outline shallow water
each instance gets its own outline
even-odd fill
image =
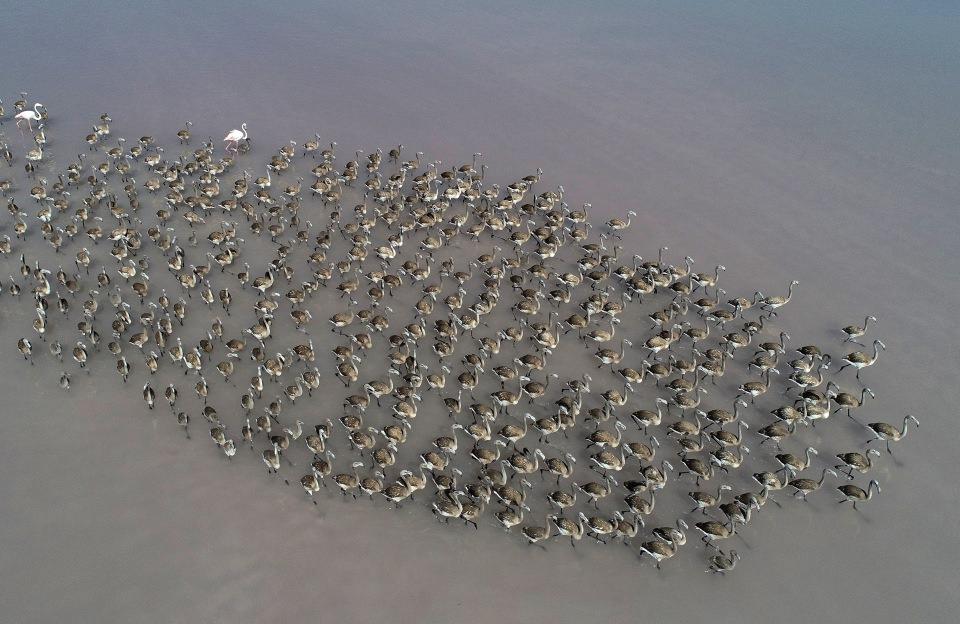
[[[27,48],[22,24],[44,33],[42,46],[7,63],[0,84],[7,111],[21,88],[51,109],[53,138],[63,146],[75,143],[101,111],[112,114],[115,135],[153,134],[169,147],[183,121],[191,119],[195,137],[219,136],[246,120],[259,154],[315,131],[347,150],[402,144],[453,164],[483,151],[492,177],[504,181],[543,166],[546,184],[564,184],[571,206],[589,200],[599,220],[636,208],[641,215],[623,246],[650,256],[661,243],[696,258],[698,271],[722,261],[726,290],[778,292],[794,277],[802,283],[780,320],[798,343],[837,341],[835,329],[873,313],[888,350],[864,376],[880,398],[870,416],[895,423],[907,410],[922,421],[880,476],[885,491],[859,514],[834,508],[830,497],[763,511],[744,533],[751,547],[734,574],[723,579],[704,574],[700,554],[681,557],[657,575],[648,562],[585,543],[573,553],[560,539],[547,552],[525,547],[492,528],[439,530],[422,504],[393,513],[376,505],[329,498],[323,510],[302,503],[302,494],[267,479],[258,461],[226,461],[198,429],[189,444],[166,414],[146,414],[136,386],[118,393],[119,381],[108,369],[75,382],[67,404],[50,366],[43,377],[25,369],[13,348],[31,320],[4,307],[0,324],[3,412],[0,548],[0,606],[10,621],[211,621],[309,618],[365,622],[388,612],[412,621],[611,619],[645,611],[663,620],[707,617],[898,621],[944,621],[957,605],[953,576],[959,549],[954,470],[957,334],[950,312],[956,308],[959,177],[956,13],[946,4],[924,3],[909,10],[848,2],[841,11],[788,7],[685,5],[683,9],[610,3],[598,8],[517,9],[426,6],[308,8],[205,4],[147,8],[11,7],[0,31],[10,50]],[[2,129],[18,149],[16,134],[8,121]],[[73,159],[53,144],[60,165]]]

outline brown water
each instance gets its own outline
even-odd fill
[[[734,575],[708,576],[696,548],[658,573],[617,547],[527,548],[493,528],[440,530],[422,504],[391,513],[381,505],[328,498],[322,510],[303,503],[301,492],[276,484],[251,457],[228,464],[199,429],[188,443],[166,413],[146,413],[135,385],[124,390],[109,369],[76,381],[69,397],[57,388],[53,366],[28,371],[13,349],[31,321],[0,298],[3,414],[0,544],[0,607],[9,621],[227,621],[294,620],[369,621],[389,614],[411,621],[541,620],[606,621],[645,612],[657,619],[796,620],[948,621],[957,604],[954,576],[959,542],[954,473],[957,336],[951,313],[956,307],[958,176],[956,14],[944,5],[925,2],[908,11],[863,4],[809,14],[804,6],[666,9],[652,5],[541,9],[351,6],[319,11],[305,6],[276,9],[233,3],[218,6],[10,8],[0,31],[10,53],[0,83],[7,110],[21,88],[52,111],[51,146],[61,165],[99,112],[110,112],[116,135],[153,134],[169,146],[184,120],[193,120],[195,137],[217,137],[246,120],[259,154],[317,131],[346,150],[402,144],[453,164],[483,151],[492,177],[504,182],[542,166],[546,184],[564,184],[571,205],[590,200],[599,220],[636,208],[641,215],[623,245],[650,257],[662,243],[696,258],[698,271],[722,261],[728,292],[779,292],[794,277],[802,284],[780,320],[798,343],[837,341],[836,328],[875,313],[888,350],[864,376],[879,397],[869,419],[896,422],[909,410],[923,423],[879,474],[885,491],[859,514],[833,508],[831,497],[764,510],[744,533],[750,547]],[[24,148],[8,121],[3,128],[15,150]]]

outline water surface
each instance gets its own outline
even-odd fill
[[[9,621],[244,621],[310,619],[366,621],[389,614],[407,621],[547,620],[604,622],[651,612],[655,619],[794,620],[946,621],[957,607],[955,573],[960,547],[955,470],[958,340],[956,325],[960,186],[958,12],[950,3],[687,3],[674,7],[648,3],[452,6],[448,3],[336,4],[172,3],[158,5],[49,3],[6,7],[0,35],[9,50],[0,89],[8,110],[20,89],[49,107],[55,140],[74,144],[102,111],[114,117],[115,135],[154,134],[169,146],[184,121],[192,120],[195,135],[219,137],[246,120],[258,150],[317,133],[347,149],[402,144],[452,164],[483,151],[495,177],[512,178],[542,167],[549,184],[563,184],[572,204],[590,201],[599,220],[636,208],[641,218],[623,245],[649,253],[664,243],[705,267],[724,262],[728,290],[778,292],[794,277],[802,284],[781,322],[803,343],[836,340],[836,328],[875,313],[889,351],[869,379],[880,396],[875,419],[895,422],[909,410],[924,427],[902,445],[897,464],[881,475],[885,492],[860,514],[841,513],[828,501],[762,513],[749,535],[752,552],[726,580],[704,575],[699,557],[686,557],[657,575],[649,566],[599,548],[528,549],[490,528],[441,531],[423,508],[397,513],[336,501],[320,517],[294,493],[266,479],[257,461],[227,463],[201,439],[188,444],[166,418],[145,415],[137,392],[118,392],[115,377],[76,385],[68,406],[53,380],[27,374],[13,349],[17,337],[29,333],[29,318],[0,317],[3,414],[0,546],[0,607]],[[14,144],[20,140],[8,123],[2,128]]]

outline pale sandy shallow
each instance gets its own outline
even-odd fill
[[[0,497],[0,606],[7,621],[369,621],[387,614],[409,621],[602,621],[646,611],[656,619],[793,620],[947,621],[957,606],[955,572],[960,548],[955,461],[958,348],[952,310],[956,309],[958,164],[954,128],[957,94],[942,87],[957,70],[944,61],[956,52],[938,36],[951,15],[892,16],[879,13],[821,17],[840,26],[818,29],[812,16],[792,30],[773,17],[671,15],[648,8],[519,15],[435,10],[421,16],[404,12],[313,15],[301,8],[279,17],[238,10],[235,35],[205,34],[195,13],[188,19],[110,11],[99,26],[83,11],[54,17],[15,13],[0,29],[4,41],[24,41],[16,22],[41,24],[57,36],[48,47],[5,70],[0,88],[7,102],[22,87],[54,111],[70,109],[56,133],[75,137],[86,130],[77,122],[107,110],[130,134],[172,132],[188,117],[198,135],[218,134],[247,120],[259,146],[274,145],[314,127],[347,147],[402,143],[453,163],[481,150],[501,177],[540,166],[577,201],[591,201],[600,219],[637,206],[643,218],[624,246],[652,251],[661,243],[695,257],[700,267],[724,262],[728,289],[777,291],[793,277],[803,286],[781,320],[794,336],[826,343],[833,328],[875,313],[889,349],[869,380],[881,398],[878,419],[894,421],[908,409],[923,421],[883,478],[885,490],[861,516],[839,512],[826,500],[762,514],[748,535],[752,554],[725,580],[704,575],[700,557],[685,557],[656,575],[648,564],[604,548],[525,549],[492,528],[439,530],[421,505],[394,514],[377,505],[330,500],[322,512],[267,478],[256,461],[227,463],[198,431],[191,444],[163,416],[146,413],[136,391],[120,393],[115,375],[97,375],[65,397],[47,377],[27,375],[13,349],[29,320],[0,309],[2,423]],[[172,66],[158,66],[155,54],[171,49],[186,57]],[[128,27],[147,20],[152,26],[136,45]],[[107,67],[120,72],[115,81],[97,78]],[[894,33],[899,47],[879,44]]]

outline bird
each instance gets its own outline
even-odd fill
[[[527,524],[521,528],[521,533],[528,545],[538,544],[550,538],[552,533],[551,526],[553,526],[550,514],[547,514],[545,522],[545,526]],[[571,544],[573,543],[571,539]]]
[[[655,490],[650,495],[649,499],[645,499],[638,493],[634,493],[627,496],[624,500],[630,510],[636,519],[640,522],[641,526],[645,526],[644,516],[648,516],[652,514],[654,510],[656,501],[655,496]]]
[[[358,461],[352,463],[353,473],[339,473],[333,477],[334,483],[340,488],[342,495],[346,496],[348,492],[356,500],[356,494],[352,491],[358,487],[360,480],[357,469],[364,466],[363,462]]]
[[[382,495],[393,503],[395,508],[399,509],[401,502],[411,495],[411,488],[401,481],[398,481],[385,487],[381,492]]]
[[[0,289],[8,308],[19,306],[49,349],[37,350],[27,337],[17,342],[18,353],[35,365],[19,367],[75,393],[82,383],[65,371],[47,369],[46,350],[59,362],[66,344],[80,367],[92,375],[106,357],[124,381],[144,370],[143,399],[153,410],[157,385],[188,440],[191,416],[204,419],[216,448],[234,464],[250,460],[236,445],[257,449],[271,479],[306,456],[310,467],[294,473],[308,501],[329,508],[319,491],[333,479],[345,500],[361,493],[388,506],[422,505],[437,515],[429,530],[443,530],[451,518],[478,528],[488,517],[526,543],[547,548],[554,537],[569,538],[574,549],[586,534],[603,544],[625,543],[660,566],[685,544],[691,526],[703,535],[711,572],[732,571],[740,556],[718,548],[787,485],[801,498],[822,487],[828,473],[847,476],[836,489],[856,507],[879,491],[879,484],[853,485],[854,476],[876,471],[879,447],[838,453],[817,481],[805,477],[819,457],[813,447],[843,440],[832,412],[865,410],[870,388],[842,391],[825,348],[811,344],[794,349],[777,312],[795,295],[795,280],[784,297],[766,297],[753,288],[728,295],[717,283],[725,265],[697,274],[690,256],[672,265],[661,246],[653,259],[630,253],[622,236],[637,212],[593,225],[591,204],[571,210],[563,186],[544,187],[543,170],[492,185],[487,161],[448,166],[416,156],[403,161],[404,146],[345,153],[314,139],[282,142],[261,160],[250,154],[246,122],[226,135],[220,155],[212,136],[175,154],[149,136],[108,144],[113,119],[102,114],[74,162],[64,161],[57,126],[38,128],[20,174],[11,169],[0,181],[15,237],[0,234],[0,262],[11,265]],[[664,513],[687,473],[714,484],[685,493],[696,506],[637,540],[647,521]],[[864,426],[888,446],[906,436],[908,416],[900,430],[882,422]],[[843,362],[859,371],[877,360],[879,340],[872,355],[852,353]],[[761,488],[730,495],[742,466]],[[863,335],[873,316],[844,329],[845,344]],[[192,122],[174,130],[180,145],[191,145]],[[325,310],[331,332],[316,332],[315,311]],[[795,395],[762,408],[787,387]],[[27,123],[47,117],[37,103]],[[15,154],[1,143],[0,155],[10,164]],[[34,211],[17,206],[29,195]]]
[[[808,468],[811,464],[811,455],[818,455],[817,449],[808,446],[805,450],[805,456],[801,458],[789,453],[776,454],[775,458],[781,465],[781,470],[792,476]]]
[[[843,342],[852,342],[857,344],[861,344],[856,339],[861,337],[866,333],[868,325],[870,321],[877,322],[877,317],[868,314],[865,318],[862,326],[853,325],[845,326],[841,330],[846,336]]]
[[[42,118],[40,110],[44,105],[36,102],[32,110],[25,110],[20,112],[15,115],[16,124],[22,131],[22,121],[27,121],[29,130],[32,131],[32,122],[35,121],[40,122]]]
[[[523,516],[524,510],[522,506],[518,511],[510,507],[506,507],[494,514],[496,520],[504,529],[508,531],[513,527],[523,522]]]
[[[221,446],[222,449],[228,460],[232,460],[232,459],[236,454],[236,447],[235,443],[233,439],[227,439]]]
[[[874,340],[873,344],[874,350],[872,356],[866,353],[859,351],[853,352],[846,355],[842,358],[845,363],[837,372],[838,375],[844,369],[850,366],[856,369],[856,378],[860,380],[860,373],[862,369],[871,366],[878,360],[879,348],[886,349],[885,344],[880,340]]]
[[[185,434],[188,440],[190,439],[189,428],[190,418],[188,413],[182,412],[177,412],[177,420],[178,424],[184,428]]]
[[[912,421],[919,429],[919,421],[913,416],[908,414],[904,416],[902,423],[901,429],[897,430],[894,426],[884,422],[876,422],[868,424],[867,427],[873,433],[874,437],[868,440],[864,445],[877,441],[883,441],[886,445],[887,452],[892,454],[890,442],[898,442],[906,436],[907,432],[907,422]]]
[[[702,540],[706,546],[712,547],[719,551],[715,541],[728,538],[735,533],[735,526],[731,520],[729,528],[725,524],[712,520],[707,521],[699,522],[695,524],[695,528],[702,534]]]
[[[190,129],[193,124],[189,121],[186,121],[183,129],[179,130],[177,133],[178,138],[181,144],[189,144],[191,135]]]
[[[857,509],[857,503],[871,500],[875,488],[877,495],[881,492],[879,484],[876,480],[871,480],[866,490],[852,484],[844,484],[837,487],[837,490],[845,497],[837,503],[851,502],[854,509]]]
[[[307,496],[309,496],[313,503],[316,505],[317,501],[313,498],[314,494],[318,493],[320,488],[320,482],[315,472],[305,474],[301,477],[300,482]]]
[[[775,296],[763,297],[759,303],[760,305],[768,315],[768,317],[777,315],[777,310],[787,304],[792,299],[794,288],[799,284],[799,280],[792,280],[788,289],[788,294],[785,296]]]
[[[20,338],[17,343],[18,349],[23,356],[25,361],[29,361],[33,366],[32,353],[32,345],[29,339],[25,338]]]
[[[592,516],[588,518],[582,511],[578,516],[586,525],[586,532],[598,542],[603,544],[607,543],[601,537],[612,534],[616,528],[616,524],[609,519],[598,516]]]
[[[145,382],[142,391],[143,397],[149,409],[154,409],[155,394],[154,390],[149,384],[149,382]]]
[[[227,133],[223,140],[226,143],[225,148],[228,152],[232,148],[233,152],[238,152],[239,144],[240,141],[248,140],[247,125],[244,121],[239,129],[234,129]]]
[[[615,236],[620,237],[619,231],[620,232],[630,227],[632,217],[636,216],[636,212],[630,209],[627,213],[628,217],[625,221],[619,218],[610,219],[606,224],[609,229]]]
[[[677,546],[672,542],[656,540],[642,543],[639,548],[642,554],[646,554],[654,560],[657,570],[661,570],[661,562],[674,556],[677,551]]]
[[[727,555],[721,551],[710,557],[710,565],[707,572],[718,573],[722,575],[734,569],[741,556],[735,550],[731,549]]]
[[[787,485],[794,488],[794,494],[807,501],[807,495],[821,487],[828,473],[835,477],[838,475],[830,468],[823,468],[819,481],[807,478],[796,478],[789,481]]]
[[[834,469],[846,469],[849,479],[853,479],[853,471],[855,470],[864,475],[872,466],[872,461],[871,456],[880,457],[880,452],[875,449],[869,449],[865,455],[857,452],[849,452],[837,454],[836,457],[842,462],[836,465]]]
[[[846,408],[848,417],[855,420],[852,414],[852,409],[857,409],[863,406],[865,396],[868,394],[875,400],[876,396],[870,388],[866,387],[861,388],[861,392],[859,397],[845,392],[841,392],[839,388],[834,382],[830,381],[827,386],[827,394],[832,397],[837,406],[834,413]]]
[[[558,531],[558,535],[570,537],[570,541],[571,547],[575,547],[575,542],[581,540],[584,534],[583,518],[578,518],[577,523],[565,517],[558,515],[548,515],[548,519]]]
[[[716,495],[707,492],[699,491],[692,491],[687,494],[695,502],[695,507],[689,512],[692,513],[699,510],[705,515],[707,509],[717,506],[721,499],[723,491],[728,491],[732,489],[730,485],[726,484],[719,484]]]
[[[267,467],[269,473],[278,473],[280,466],[280,453],[278,443],[273,443],[272,448],[264,450],[262,453],[262,458],[264,463]]]

